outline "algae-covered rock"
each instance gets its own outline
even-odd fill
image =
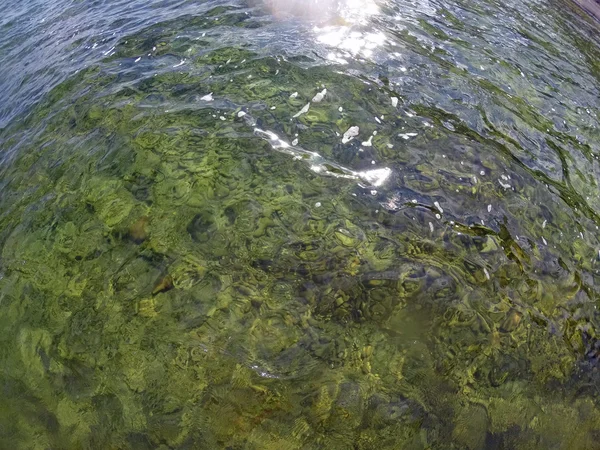
[[[463,448],[472,449],[479,449],[485,447],[485,441],[489,426],[488,421],[487,412],[484,407],[476,405],[466,405],[456,416],[456,424],[452,433],[454,441]]]
[[[119,224],[127,218],[135,205],[134,201],[129,192],[124,188],[120,182],[100,177],[94,177],[85,184],[86,199],[94,209],[100,219],[106,226],[111,227]]]

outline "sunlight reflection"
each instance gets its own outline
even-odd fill
[[[364,181],[367,185],[358,184],[365,188],[370,187],[380,187],[386,182],[392,173],[391,169],[387,167],[357,172],[343,166],[332,161],[327,160],[319,154],[315,152],[303,149],[300,147],[291,145],[282,139],[272,131],[254,128],[254,134],[268,141],[273,149],[292,156],[298,160],[307,160],[310,164],[310,170],[316,173],[337,178],[343,178]],[[253,123],[252,119],[249,119],[249,123]]]
[[[373,50],[385,42],[385,37],[383,33],[379,32],[365,32],[353,31],[351,27],[345,26],[338,27],[334,26],[320,28],[316,27],[315,30],[317,34],[317,40],[324,44],[338,49],[349,54],[353,57],[360,56],[369,57],[373,54]],[[339,59],[342,56],[333,54]]]
[[[384,33],[369,30],[369,19],[373,16],[379,14],[380,10],[375,0],[251,0],[251,2],[264,2],[276,19],[281,20],[301,18],[316,23],[314,30],[317,41],[332,48],[332,52],[328,55],[328,59],[344,64],[348,62],[346,58],[371,57],[375,48],[381,46],[385,40]]]
[[[322,22],[334,20],[334,21],[349,24],[362,23],[370,16],[379,12],[379,8],[373,0],[263,0],[266,5],[276,18],[283,19],[290,16],[301,17],[311,20]]]
[[[379,13],[379,8],[373,0],[344,0],[337,2],[337,9],[338,19],[335,23],[324,26],[316,26],[314,30],[318,41],[337,50],[329,54],[328,58],[339,63],[346,63],[345,58],[350,57],[354,58],[360,56],[370,58],[374,50],[386,41],[383,32],[364,30],[364,26],[368,26],[370,17]],[[363,30],[357,30],[359,26]]]
[[[375,187],[379,187],[383,185],[386,180],[388,179],[392,172],[390,168],[386,167],[385,168],[370,170],[357,173],[360,178],[366,181]]]
[[[337,2],[340,15],[346,22],[354,24],[359,23],[365,23],[368,18],[379,13],[379,8],[373,0],[342,0]]]

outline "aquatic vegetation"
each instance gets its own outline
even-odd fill
[[[575,135],[555,122],[547,106],[557,106],[529,85],[514,82],[521,69],[507,59],[488,79],[464,69],[477,59],[463,42],[474,30],[463,14],[441,9],[439,23],[423,18],[406,24],[406,31],[389,30],[418,62],[427,57],[434,73],[445,69],[444,86],[423,86],[419,97],[396,64],[384,75],[372,76],[291,54],[276,56],[259,46],[218,40],[223,30],[267,28],[269,20],[240,8],[218,7],[195,17],[186,16],[156,25],[119,41],[113,54],[54,88],[25,120],[0,131],[0,144],[12,156],[1,169],[0,228],[0,332],[4,402],[0,412],[0,438],[7,446],[41,448],[143,448],[368,449],[593,448],[600,430],[598,407],[598,238],[595,117]],[[522,30],[522,35],[557,59],[562,50]],[[134,72],[132,59],[150,53],[149,66]],[[383,182],[357,174],[388,168]],[[492,100],[466,106],[460,95]],[[434,52],[420,45],[427,40],[440,47]],[[450,61],[463,54],[462,66]],[[566,107],[563,120],[574,120]]]

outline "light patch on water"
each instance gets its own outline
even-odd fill
[[[263,378],[274,379],[280,378],[278,375],[270,373],[265,370],[261,369],[258,365],[250,365],[249,367],[256,373]]]
[[[370,147],[372,146],[372,142],[373,136],[370,136],[368,140],[364,142],[361,143],[361,145],[366,147]]]
[[[347,23],[365,23],[368,19],[370,17],[379,13],[379,6],[372,0],[343,0],[341,1],[337,0],[338,6],[340,9],[340,14]],[[319,3],[327,2],[329,0],[319,0]]]
[[[318,93],[313,97],[312,102],[318,103],[322,101],[327,93],[327,89],[323,89],[322,91]]]
[[[331,52],[327,54],[327,58],[328,60],[339,64],[346,65],[348,64],[348,62],[344,57],[344,55],[338,52],[338,53]]]
[[[342,139],[342,143],[345,144],[351,141],[354,137],[358,136],[360,130],[358,126],[351,126],[343,135]]]
[[[293,118],[296,118],[303,114],[307,113],[309,111],[310,107],[310,103],[307,103],[300,111],[293,116]]]
[[[346,53],[353,57],[371,57],[375,49],[381,46],[385,43],[385,35],[381,32],[365,32],[354,30],[348,26],[328,26],[323,28],[316,27],[314,30],[317,37],[317,41],[325,45]],[[340,56],[336,55],[337,59]]]
[[[512,186],[508,183],[504,183],[501,179],[498,179],[500,185],[505,189],[510,189],[511,187]]]
[[[212,91],[211,93],[207,94],[200,98],[200,100],[210,102],[214,100]]]
[[[380,187],[386,182],[392,173],[392,170],[388,167],[363,171],[355,171],[322,157],[319,153],[292,146],[280,138],[278,135],[271,131],[254,128],[254,134],[268,141],[273,149],[292,156],[298,160],[308,160],[312,171],[319,174],[340,178],[359,180],[365,181],[369,185],[361,187]],[[250,124],[253,120],[248,116],[246,119]],[[355,129],[358,135],[358,127],[350,127]]]
[[[344,57],[368,57],[372,55],[374,49],[382,45],[387,40],[382,32],[367,30],[357,30],[355,26],[368,24],[370,17],[379,13],[379,8],[374,0],[269,0],[265,2],[273,15],[278,19],[283,20],[290,18],[297,18],[306,19],[319,24],[314,29],[315,39],[319,42],[340,52],[333,51],[326,57],[330,60],[343,64],[348,64]]]
[[[264,0],[264,2],[274,16],[280,20],[285,20],[291,18],[299,18],[322,23],[364,24],[373,15],[379,13],[379,8],[374,0]]]
[[[415,137],[419,134],[415,133],[401,133],[403,134],[399,134],[398,136],[406,140],[410,139],[411,137]]]
[[[391,169],[387,167],[379,169],[376,169],[360,172],[357,173],[359,177],[365,181],[369,182],[372,186],[378,187],[382,186],[392,173]]]

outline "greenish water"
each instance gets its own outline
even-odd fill
[[[0,24],[5,33],[0,42],[2,104],[0,119],[0,448],[45,449],[589,449],[600,448],[599,250],[600,200],[600,51],[598,26],[564,2],[422,1],[392,0],[371,5],[339,5],[316,19],[311,5],[273,10],[255,2],[98,2],[88,5],[65,1],[13,10]]]

